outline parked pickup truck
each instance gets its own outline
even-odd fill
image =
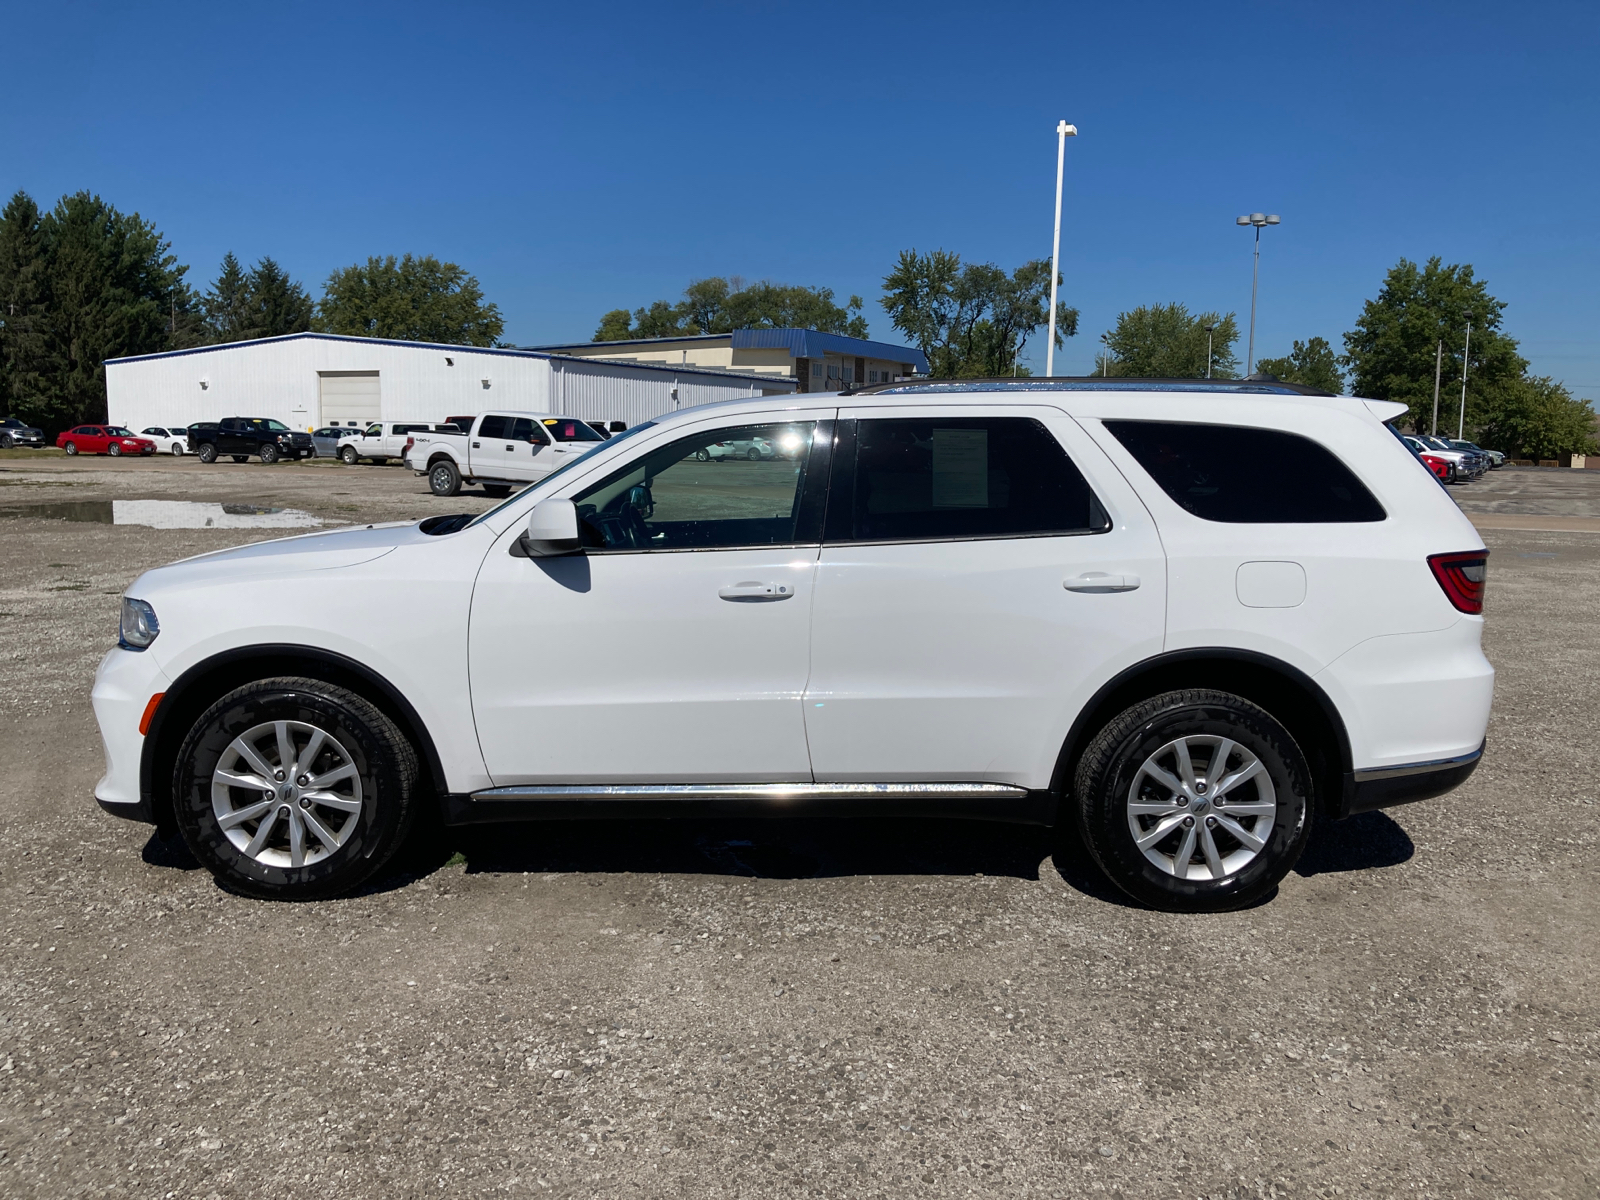
[[[490,497],[507,496],[513,488],[534,483],[607,439],[587,423],[574,417],[528,412],[503,411],[480,413],[468,434],[441,431],[415,432],[409,436],[404,453],[405,464],[417,473],[428,476],[430,491],[444,498],[458,493],[463,483],[479,482]]]
[[[258,456],[263,463],[274,463],[282,460],[314,457],[314,446],[309,433],[294,431],[275,419],[255,417],[228,417],[215,424],[201,423],[187,427],[189,449],[205,464],[214,463],[221,454],[231,456],[235,462],[243,462],[251,456]]]
[[[353,429],[339,437],[337,454],[340,460],[348,466],[365,460],[382,464],[393,458],[402,458],[408,437],[417,432],[454,431],[457,426],[413,421],[403,422],[373,422],[363,430]]]

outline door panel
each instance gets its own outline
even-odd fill
[[[824,474],[807,457],[741,465],[740,471],[692,459],[698,444],[691,428],[644,440],[635,454],[600,480],[584,479],[567,491],[584,519],[586,552],[562,558],[531,559],[510,553],[520,531],[508,530],[485,559],[474,593],[470,638],[473,707],[485,760],[496,785],[618,783],[804,782],[811,778],[801,703],[809,661],[810,609],[821,525],[804,501]],[[706,422],[707,441],[727,426]]]
[[[941,471],[918,500],[914,479],[880,479],[878,529],[929,532],[939,511],[950,509],[952,522],[980,531],[985,491],[991,505],[1024,482],[997,466],[998,430],[990,432],[986,474],[980,430],[948,418],[1009,417],[1037,421],[1064,446],[1102,507],[1106,531],[1059,536],[969,536],[969,540],[843,541],[834,505],[845,499],[836,473],[813,605],[812,667],[804,707],[814,775],[819,782],[886,781],[982,781],[1046,787],[1072,719],[1095,690],[1118,671],[1162,650],[1166,563],[1151,517],[1118,472],[1073,422],[1057,410],[980,408],[841,412],[864,420],[922,415],[934,419],[922,450]]]

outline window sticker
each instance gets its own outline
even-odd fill
[[[986,508],[988,504],[988,431],[984,429],[935,429],[933,433],[932,474],[932,508]]]

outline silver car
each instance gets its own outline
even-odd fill
[[[337,456],[339,439],[353,432],[353,428],[333,426],[315,429],[311,433],[315,457],[325,457],[332,458]]]

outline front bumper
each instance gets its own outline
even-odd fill
[[[139,731],[139,723],[152,696],[165,691],[171,682],[148,651],[133,651],[117,647],[108,652],[100,664],[91,696],[105,754],[106,769],[93,794],[104,810],[127,819],[154,822],[148,800],[141,794],[140,771],[145,738]]]

